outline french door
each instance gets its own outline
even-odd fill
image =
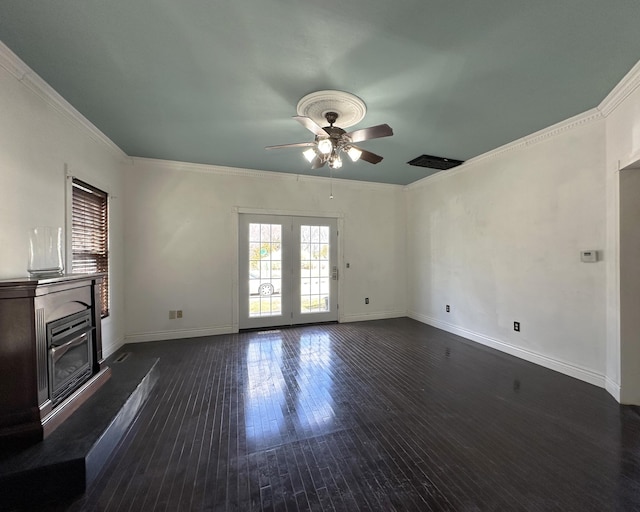
[[[332,321],[338,321],[337,289],[337,219],[272,215],[240,214],[239,229],[239,328],[244,329]]]

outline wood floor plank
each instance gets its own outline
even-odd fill
[[[406,318],[378,321],[310,326],[126,346],[132,357],[150,355],[159,358],[160,380],[120,445],[86,494],[63,508],[70,512],[101,511],[350,511],[576,511],[640,511],[640,415],[637,408],[620,406],[603,390]]]

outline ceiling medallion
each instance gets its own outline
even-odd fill
[[[363,119],[366,113],[366,106],[363,100],[356,96],[347,92],[335,90],[323,90],[308,94],[301,99],[297,105],[297,115],[308,117],[321,126],[326,125],[326,114],[332,112],[337,113],[339,120],[339,124],[342,128],[346,128],[355,125]]]

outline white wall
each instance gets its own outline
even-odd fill
[[[27,276],[28,231],[35,226],[65,226],[66,208],[66,170],[120,198],[123,194],[122,165],[124,154],[101,134],[14,55],[10,50],[0,43],[0,152],[0,279]],[[111,353],[124,339],[123,283],[122,208],[120,199],[113,199],[111,214],[112,315],[103,322],[103,341],[105,353]]]
[[[580,250],[598,250],[602,258],[606,240],[604,152],[605,122],[597,115],[588,115],[568,122],[540,137],[468,163],[458,169],[442,173],[410,186],[408,194],[408,311],[412,317],[598,385],[604,386],[606,320],[605,263],[580,263]],[[514,332],[513,321],[521,322],[521,333]],[[445,304],[451,305],[451,313],[445,313]]]
[[[126,175],[125,225],[127,341],[145,341],[232,332],[238,328],[234,312],[237,302],[237,208],[261,211],[343,216],[340,311],[342,321],[404,316],[406,312],[405,259],[405,212],[403,187],[333,179],[333,201],[330,197],[330,180],[277,173],[267,173],[135,158]],[[181,319],[169,320],[168,311],[182,309],[185,316]],[[370,305],[364,305],[364,297],[370,297]]]

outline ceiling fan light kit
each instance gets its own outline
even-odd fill
[[[352,126],[362,120],[366,112],[366,107],[363,101],[355,95],[341,91],[326,90],[312,93],[304,97],[298,102],[297,109],[298,115],[293,118],[314,134],[315,138],[313,142],[287,144],[275,146],[269,146],[265,149],[277,149],[291,147],[307,147],[303,154],[306,160],[312,164],[311,169],[318,169],[327,164],[331,170],[342,168],[341,153],[345,152],[354,163],[361,159],[369,163],[376,164],[381,161],[382,157],[358,147],[353,144],[375,138],[391,136],[393,132],[389,125],[384,124],[348,132],[342,128]],[[339,119],[342,127],[333,125]],[[330,126],[321,127],[326,121]]]

